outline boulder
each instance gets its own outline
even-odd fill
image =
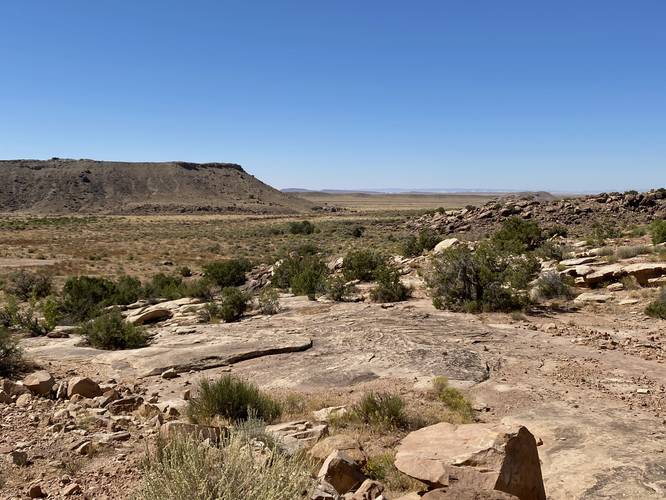
[[[19,384],[8,379],[0,379],[0,390],[2,390],[6,393],[11,396],[19,396],[30,392],[26,387],[21,384]]]
[[[44,396],[48,395],[55,384],[55,381],[50,372],[43,370],[29,374],[23,381],[23,385],[32,393],[37,395]]]
[[[110,402],[106,407],[111,415],[117,415],[130,413],[138,409],[144,401],[142,397],[136,396],[129,396]]]
[[[321,437],[326,435],[329,427],[325,424],[317,424],[302,420],[266,426],[266,432],[273,435],[284,447],[290,454],[301,449],[309,447],[315,444]]]
[[[666,286],[666,276],[661,276],[663,277],[653,278],[649,278],[648,281],[648,286],[655,287]]]
[[[357,488],[364,482],[366,478],[356,463],[343,452],[335,451],[329,455],[319,471],[317,478],[331,485],[336,490],[338,494],[344,494]]]
[[[624,273],[631,276],[634,276],[639,283],[643,286],[648,285],[650,279],[658,278],[666,274],[666,262],[650,262],[646,263],[640,263],[627,265],[623,269]]]
[[[522,500],[546,500],[535,437],[524,426],[500,424],[469,424],[457,425],[446,423],[440,423],[411,433],[403,439],[397,451],[395,465],[398,470],[435,488],[447,488],[447,493],[467,488],[483,491],[495,490],[514,495]]]
[[[619,283],[613,283],[609,285],[606,287],[608,291],[613,292],[621,291],[624,290],[624,286],[623,284],[618,282]]]
[[[595,302],[596,303],[605,303],[613,297],[611,295],[586,292],[579,295],[575,298],[574,302],[583,303]]]
[[[132,324],[137,325],[151,324],[169,319],[173,316],[173,312],[166,308],[158,305],[145,308],[128,315],[126,320]]]
[[[359,442],[353,437],[343,434],[336,434],[320,441],[312,447],[309,453],[313,458],[323,461],[335,451],[342,451],[353,460],[358,463],[365,463],[367,458]]]
[[[434,248],[433,251],[434,254],[438,254],[448,249],[456,246],[460,244],[460,241],[456,238],[451,238],[440,241]]]
[[[0,403],[3,404],[10,404],[12,401],[12,397],[3,390],[0,390]]]
[[[69,380],[67,387],[67,394],[69,398],[75,395],[79,395],[85,398],[94,398],[103,395],[103,392],[99,385],[88,377],[74,377]]]
[[[606,281],[611,281],[619,278],[624,275],[623,267],[619,264],[612,264],[596,268],[590,273],[585,276],[585,280],[588,285],[594,285]]]
[[[222,433],[221,429],[217,427],[201,425],[180,421],[170,421],[161,425],[159,432],[160,437],[165,440],[169,440],[176,436],[192,436],[203,441],[206,440],[216,443],[220,441]]]
[[[320,422],[329,422],[333,418],[340,417],[347,413],[347,409],[346,406],[335,406],[321,409],[313,412],[313,415],[316,420]]]

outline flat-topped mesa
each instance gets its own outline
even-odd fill
[[[282,193],[246,172],[238,163],[197,163],[181,161],[165,162],[127,162],[53,158],[49,160],[0,160],[0,212],[10,212],[48,214],[151,214],[174,213],[240,213],[263,214],[294,214],[311,211],[312,203],[294,195]]]

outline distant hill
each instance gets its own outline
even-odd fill
[[[309,211],[313,204],[295,195],[284,193],[262,182],[243,170],[242,166],[231,163],[206,163],[202,164],[181,162],[141,163],[62,159],[55,158],[50,160],[0,160],[0,212],[19,212],[49,214],[97,213],[114,214],[185,213],[232,213],[287,214]]]

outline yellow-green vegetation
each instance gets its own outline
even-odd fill
[[[392,492],[419,491],[423,489],[424,485],[399,471],[395,466],[395,456],[393,452],[385,452],[379,454],[370,456],[364,466],[363,471],[368,478],[382,482],[387,489]]]
[[[658,296],[657,299],[648,305],[645,311],[647,315],[657,318],[666,319],[666,287],[662,287]]]
[[[400,396],[387,393],[379,393],[371,392],[364,395],[359,402],[355,404],[347,415],[347,419],[352,421],[356,420],[364,424],[369,425],[376,429],[382,430],[399,429],[408,427],[409,423],[407,415],[405,411],[406,403]]]
[[[650,226],[651,237],[654,244],[658,244],[666,242],[666,220],[658,220],[653,222]]]
[[[141,500],[161,500],[202,499],[232,500],[243,499],[279,500],[308,498],[313,486],[310,476],[311,466],[302,455],[286,456],[274,450],[266,461],[256,460],[250,435],[240,431],[233,431],[217,447],[203,444],[190,437],[179,437],[167,442],[158,442],[156,449],[148,453],[143,463],[142,479],[137,496]]]
[[[194,396],[189,401],[187,412],[189,419],[196,423],[210,423],[217,419],[221,419],[232,422],[246,420],[252,417],[270,422],[279,417],[283,411],[279,402],[263,392],[254,383],[227,374],[214,381],[203,379],[199,382]]]
[[[474,412],[471,403],[463,393],[459,390],[450,386],[447,377],[440,376],[433,379],[433,389],[436,396],[447,408],[453,414],[453,418],[449,419],[452,423],[471,423],[474,419]]]

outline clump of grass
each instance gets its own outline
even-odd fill
[[[650,226],[650,231],[653,244],[658,244],[666,242],[666,220],[658,220],[653,222]]]
[[[387,393],[377,393],[371,392],[364,395],[359,402],[352,407],[350,414],[352,418],[355,418],[364,423],[380,429],[385,428],[406,428],[408,425],[408,418],[405,412],[405,402],[400,396]]]
[[[446,377],[439,376],[433,380],[433,390],[438,399],[445,404],[448,409],[456,416],[459,423],[471,423],[474,419],[474,414],[472,406],[470,402],[464,394],[459,390],[450,386]]]
[[[87,322],[81,324],[78,331],[81,335],[85,337],[90,345],[99,349],[112,350],[134,349],[135,348],[145,347],[148,343],[148,336],[143,328],[133,325],[126,321],[118,309],[114,308],[113,310]]]
[[[231,375],[224,375],[217,380],[212,382],[206,379],[200,380],[195,396],[190,399],[187,411],[188,416],[194,423],[209,423],[218,418],[229,420],[233,422],[246,420],[252,416],[268,422],[272,421],[280,416],[282,412],[282,408],[279,402],[263,392],[254,384]]]
[[[288,229],[289,233],[296,235],[296,234],[300,234],[307,235],[315,233],[315,227],[313,223],[309,221],[305,220],[306,221],[294,222],[289,222]]]
[[[385,485],[388,490],[392,492],[419,491],[423,489],[424,485],[399,471],[395,466],[395,455],[391,452],[384,452],[369,457],[363,469],[364,474],[370,479],[378,481]]]
[[[49,295],[52,289],[52,279],[48,276],[43,274],[35,273],[24,270],[20,270],[13,273],[8,277],[7,282],[4,287],[5,291],[10,294],[15,296],[24,301],[32,298],[37,299],[43,298]]]
[[[308,498],[312,487],[309,471],[311,466],[302,455],[289,456],[273,451],[267,460],[257,460],[254,451],[252,436],[236,429],[217,446],[209,446],[199,442],[193,437],[181,436],[166,442],[160,441],[154,451],[148,453],[142,465],[142,479],[137,496],[141,500],[180,500],[185,498],[231,500],[246,498],[273,500]]]
[[[666,319],[666,287],[662,287],[659,294],[658,298],[647,306],[645,312],[647,315],[655,318]]]
[[[620,259],[626,259],[635,257],[639,255],[649,254],[654,252],[653,247],[645,245],[639,245],[637,246],[630,246],[618,247],[615,252],[615,255]]]
[[[18,344],[16,337],[6,329],[0,326],[0,377],[13,377],[22,371],[25,367],[25,361],[23,357],[23,353]]]

